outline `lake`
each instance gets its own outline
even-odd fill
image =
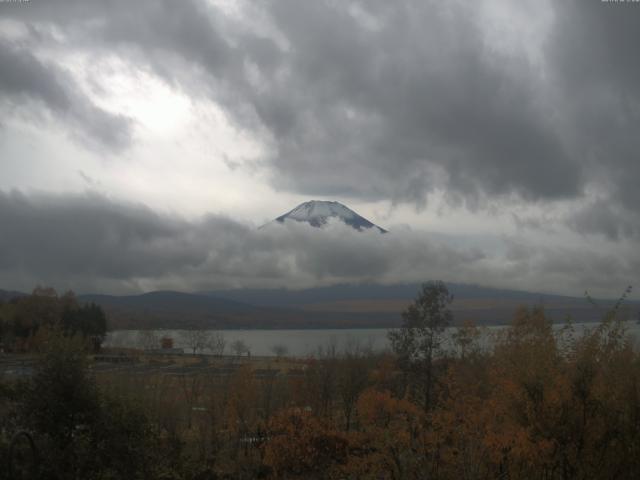
[[[367,348],[378,352],[390,349],[390,345],[387,338],[388,329],[298,329],[264,330],[255,329],[247,330],[220,330],[216,332],[223,334],[227,346],[224,354],[231,354],[230,345],[235,341],[240,340],[249,348],[251,355],[264,356],[273,356],[273,346],[284,346],[288,355],[302,357],[318,354],[319,349],[335,348],[338,353],[357,348]],[[109,347],[139,348],[141,344],[140,330],[117,330],[108,333],[104,346]],[[167,336],[173,339],[174,347],[184,348],[187,353],[189,349],[183,339],[183,330],[155,330],[154,332],[158,337]],[[482,345],[486,346],[490,345],[492,334],[507,327],[501,326],[482,327],[483,334]],[[640,325],[634,322],[626,322],[628,332],[636,339],[640,338]],[[576,323],[574,326],[578,334],[586,329],[596,328],[597,323]],[[560,330],[565,324],[555,324],[553,329]],[[450,328],[446,333],[449,338],[456,328]]]

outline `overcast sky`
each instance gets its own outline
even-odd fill
[[[30,290],[37,282],[77,290],[121,293],[170,288],[189,291],[242,286],[306,286],[365,281],[388,283],[434,279],[579,295],[586,289],[596,295],[617,296],[630,283],[640,288],[640,60],[640,2],[567,1],[289,0],[262,1],[130,0],[32,0],[0,3],[0,288]],[[338,200],[392,233],[388,235],[360,234],[336,224],[321,232],[301,225],[259,230],[255,228],[309,199]]]

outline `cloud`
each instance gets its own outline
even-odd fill
[[[148,276],[161,275],[172,269],[190,265],[197,265],[205,260],[207,252],[193,250],[186,244],[187,224],[180,220],[159,216],[144,206],[114,203],[96,194],[69,196],[43,195],[27,196],[18,192],[0,195],[0,223],[7,226],[0,240],[0,270],[18,270],[51,279],[57,276],[95,276],[122,280],[135,276]]]
[[[46,65],[26,52],[9,49],[3,55],[18,66],[13,84],[9,73],[0,73],[0,88],[5,96],[20,93],[44,102],[52,112],[70,112],[66,118],[86,136],[110,145],[127,145],[127,120],[104,112],[83,97],[70,95],[72,82],[41,81],[18,88],[20,78],[50,78],[59,52],[117,56],[133,68],[148,71],[197,100],[208,100],[224,107],[230,118],[268,146],[261,162],[274,188],[300,194],[424,205],[430,194],[440,191],[451,205],[481,208],[497,204],[506,211],[519,202],[545,210],[552,204],[574,203],[564,223],[579,232],[622,239],[640,230],[637,212],[640,173],[638,124],[640,113],[640,67],[634,47],[640,39],[633,5],[602,2],[447,2],[406,0],[392,6],[385,2],[280,1],[242,2],[231,8],[203,1],[97,1],[59,0],[29,4],[29,8],[2,8],[7,17],[28,26],[28,48],[40,47],[53,36],[57,40]],[[487,11],[493,9],[511,21],[526,18],[509,33],[502,23],[487,21]],[[630,225],[619,227],[604,219],[599,199]]]
[[[535,290],[579,293],[586,289],[619,288],[619,281],[626,285],[640,261],[632,262],[613,253],[603,254],[586,249],[544,248],[514,240],[509,241],[508,255],[489,253],[477,247],[458,247],[423,232],[399,229],[383,235],[375,231],[359,232],[339,222],[332,222],[322,230],[298,222],[276,223],[261,229],[226,217],[210,215],[191,221],[154,211],[143,205],[124,202],[89,192],[77,195],[27,194],[15,191],[0,194],[0,224],[9,226],[0,237],[0,286],[28,290],[37,284],[50,284],[59,289],[70,288],[80,292],[91,291],[125,293],[162,289],[192,291],[236,287],[307,287],[348,282],[399,283],[432,279]]]
[[[274,162],[280,173],[292,172],[290,182],[304,189],[334,184],[348,164],[346,179],[351,180],[352,194],[379,195],[405,201],[419,200],[432,190],[439,188],[461,194],[471,203],[481,194],[500,195],[514,192],[528,199],[560,198],[577,194],[580,187],[574,163],[565,153],[536,87],[537,71],[523,59],[493,52],[486,48],[475,10],[456,4],[437,2],[405,2],[402,8],[373,7],[367,10],[379,21],[380,29],[368,30],[355,18],[327,2],[315,3],[313,8],[299,7],[291,2],[273,10],[274,21],[293,45],[291,59],[293,85],[282,85],[283,89],[304,92],[302,100],[287,97],[288,111],[297,112],[298,120],[290,134],[282,138],[280,154]]]
[[[640,220],[638,216],[640,168],[636,153],[640,150],[640,138],[637,134],[637,126],[640,121],[640,91],[637,87],[640,77],[640,64],[633,46],[640,42],[640,32],[637,26],[637,10],[624,3],[617,6],[603,2],[570,2],[557,3],[556,22],[547,47],[551,74],[556,90],[555,98],[566,119],[564,133],[571,142],[574,156],[581,160],[586,178],[598,196],[580,208],[577,218],[569,220],[579,231],[605,234],[612,238],[637,236],[640,229]]]
[[[519,238],[505,238],[507,251],[505,256],[507,260],[502,267],[504,278],[508,278],[514,288],[531,289],[528,285],[540,285],[539,289],[552,288],[557,292],[578,296],[587,289],[592,294],[613,298],[620,295],[627,285],[638,284],[638,267],[640,267],[640,258],[635,251],[619,251],[585,247],[581,245],[551,245],[535,244]]]
[[[109,285],[120,290],[168,287],[186,290],[194,290],[226,286],[288,286],[321,284],[339,281],[398,281],[419,267],[453,268],[463,263],[477,261],[483,257],[479,252],[457,251],[410,235],[384,236],[376,232],[360,233],[339,223],[322,230],[296,223],[259,229],[221,216],[207,216],[193,222],[153,212],[145,206],[115,201],[94,193],[78,195],[27,195],[16,191],[0,195],[0,224],[12,226],[0,239],[0,275],[6,283],[13,278],[23,278],[22,289],[32,284],[46,282],[73,284],[75,289],[84,290],[91,285]]]
[[[587,203],[575,212],[567,219],[567,223],[576,231],[583,234],[600,234],[612,240],[619,240],[625,238],[638,239],[640,236],[640,216],[638,211],[631,211],[623,207],[619,204],[608,199],[597,198],[592,201]]]
[[[198,1],[174,2],[111,2],[108,7],[100,2],[58,1],[19,11],[21,21],[53,24],[66,32],[70,48],[106,49],[146,65],[163,78],[188,90],[193,97],[209,95],[243,124],[268,132],[275,149],[268,161],[276,187],[307,194],[338,195],[421,203],[429,192],[437,188],[449,188],[471,202],[481,195],[517,194],[528,199],[556,199],[578,194],[582,183],[574,161],[568,156],[549,119],[552,112],[541,102],[536,82],[540,74],[522,58],[495,53],[485,47],[476,9],[449,2],[407,2],[393,9],[381,2],[336,4],[332,2],[301,3],[294,1],[266,2],[263,8],[245,5],[241,15],[261,17],[258,27]]]
[[[0,73],[0,98],[8,102],[15,108],[27,106],[33,109],[42,106],[51,114],[53,122],[57,124],[65,122],[71,124],[74,133],[81,141],[114,151],[120,151],[131,143],[131,121],[125,116],[108,112],[98,107],[86,96],[81,93],[72,76],[54,64],[42,62],[27,49],[0,38],[0,63],[3,67]]]

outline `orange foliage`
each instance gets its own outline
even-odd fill
[[[271,418],[268,425],[268,433],[269,439],[263,447],[264,455],[264,463],[273,469],[274,478],[312,478],[316,475],[322,474],[323,478],[334,478],[331,474],[332,468],[345,462],[347,453],[347,441],[344,436],[329,429],[316,417],[308,411],[297,408],[291,408],[282,411]]]
[[[350,444],[348,461],[341,471],[350,478],[375,479],[390,478],[404,478],[421,470],[421,434],[424,417],[423,410],[408,400],[395,398],[387,391],[380,391],[370,388],[361,394],[357,402],[357,410],[360,430],[349,435]]]
[[[253,379],[252,369],[249,365],[244,365],[233,375],[229,389],[229,394],[227,410],[227,419],[229,423],[229,429],[235,433],[247,433],[255,421],[256,415],[255,407],[258,398],[257,389]]]

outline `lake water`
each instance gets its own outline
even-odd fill
[[[389,329],[302,329],[264,330],[253,329],[249,330],[222,330],[216,332],[223,335],[227,346],[224,354],[232,354],[230,346],[233,342],[240,340],[247,346],[253,356],[272,356],[274,347],[279,346],[284,347],[288,355],[302,357],[318,354],[319,349],[335,348],[338,353],[357,348],[367,348],[377,352],[391,349],[387,336]],[[140,348],[142,344],[142,337],[139,330],[118,330],[109,332],[104,345],[108,347]],[[174,343],[174,347],[183,348],[188,352],[188,347],[184,339],[184,330],[157,330],[153,333],[159,338],[165,336],[172,338]],[[490,345],[492,334],[506,327],[502,326],[482,327],[483,334],[481,344],[485,346]],[[634,322],[627,322],[627,330],[636,339],[640,338],[640,325]],[[596,328],[597,322],[586,324],[574,324],[575,329],[578,334],[586,329]],[[557,324],[553,327],[558,330],[563,327],[563,324]],[[448,329],[447,337],[456,330]]]

